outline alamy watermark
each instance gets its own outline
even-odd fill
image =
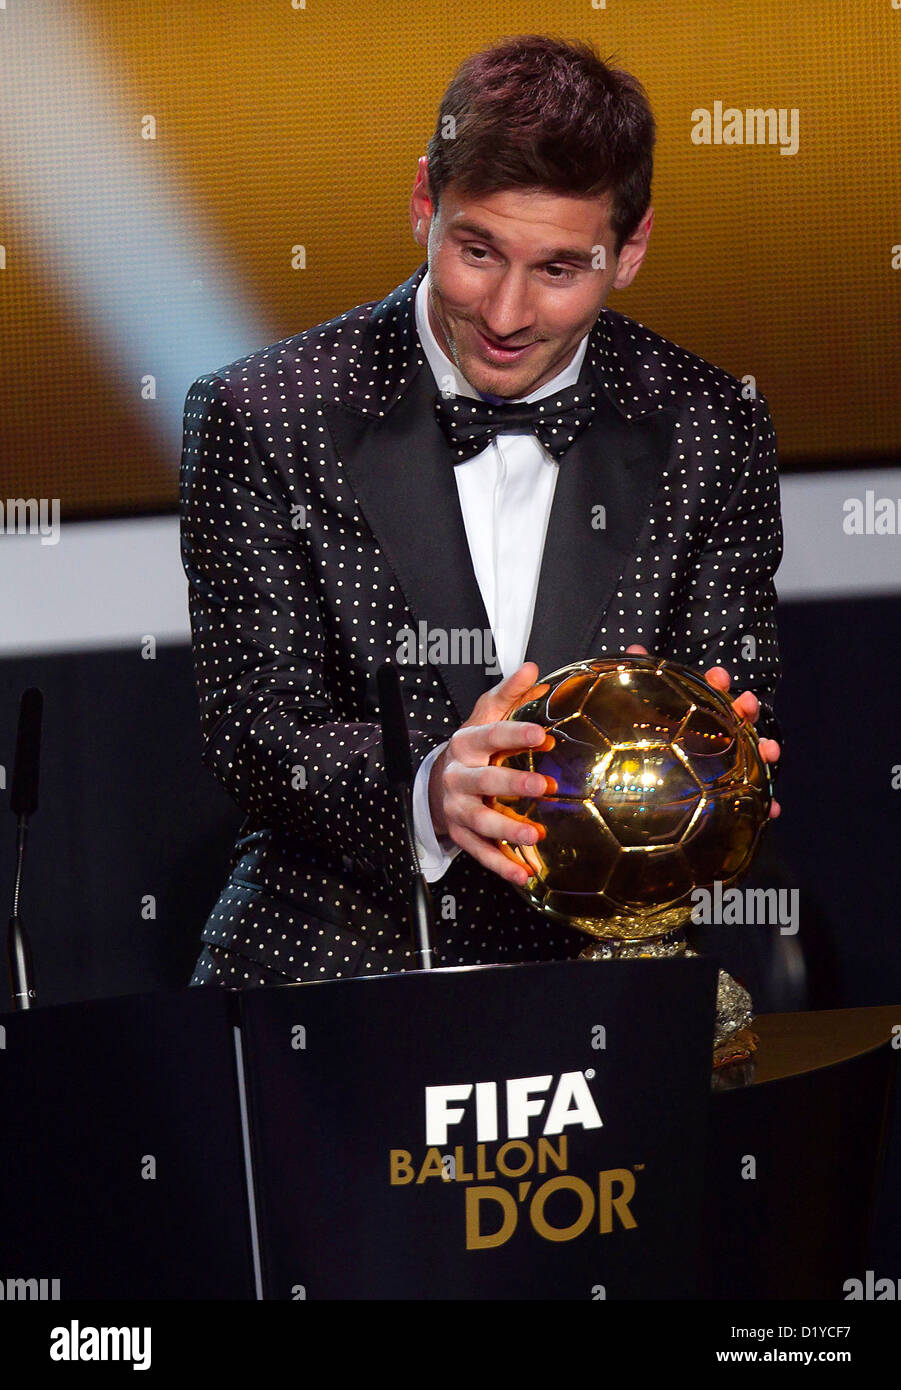
[[[696,108],[691,113],[691,141],[697,145],[778,145],[780,155],[794,155],[798,149],[799,108],[746,108],[725,107],[718,99],[711,108]]]
[[[0,1301],[58,1301],[60,1297],[60,1279],[56,1277],[8,1277],[0,1279]]]
[[[855,497],[846,499],[843,503],[843,514],[842,528],[846,535],[901,535],[901,499],[878,497],[873,489],[866,489],[863,498]]]
[[[731,888],[724,891],[722,881],[716,880],[711,888],[698,888],[692,892],[691,899],[694,904],[690,920],[696,925],[757,925],[778,926],[782,935],[795,935],[799,928],[799,889],[753,888]]]
[[[49,1353],[51,1361],[59,1362],[114,1361],[131,1362],[134,1370],[143,1371],[151,1368],[151,1327],[120,1327],[84,1325],[74,1319],[66,1326],[57,1326],[51,1329]]]
[[[852,1278],[845,1280],[842,1286],[845,1301],[901,1301],[901,1279],[883,1278],[877,1277],[874,1271],[867,1269],[865,1273],[864,1279]]]
[[[57,545],[60,534],[60,499],[10,498],[0,502],[0,532],[21,535],[40,535],[42,545]]]
[[[472,665],[483,667],[488,675],[503,675],[495,649],[492,629],[431,628],[423,621],[419,621],[416,632],[411,626],[400,629],[397,634],[396,660],[399,665]]]

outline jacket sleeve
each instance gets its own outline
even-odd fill
[[[403,819],[396,798],[385,782],[379,723],[335,719],[336,638],[323,621],[307,544],[280,471],[265,451],[265,424],[248,419],[225,381],[210,374],[195,381],[186,399],[181,477],[181,553],[189,587],[189,605],[203,744],[203,761],[246,814],[350,858],[363,873],[380,874],[389,886],[401,891],[409,875]],[[410,729],[414,767],[431,750],[436,738]]]
[[[761,735],[783,741],[782,728],[772,708],[780,671],[774,578],[784,550],[775,434],[767,403],[761,396],[755,403],[755,426],[750,452],[726,504],[705,537],[693,567],[681,586],[663,649],[675,660],[702,670],[720,663],[732,677],[731,695],[735,696],[748,688],[762,703],[756,727]]]

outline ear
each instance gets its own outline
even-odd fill
[[[410,217],[414,240],[423,248],[427,247],[430,223],[433,215],[434,209],[429,187],[428,174],[428,157],[424,155],[418,159],[417,172],[411,197],[410,208]]]
[[[649,206],[636,230],[623,246],[620,253],[616,275],[612,285],[613,289],[622,289],[631,284],[644,259],[654,218],[654,208]]]

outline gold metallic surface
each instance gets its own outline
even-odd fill
[[[508,719],[540,724],[550,736],[540,748],[495,755],[495,763],[554,778],[551,794],[525,798],[493,798],[489,804],[518,822],[529,821],[545,833],[534,847],[500,840],[501,851],[531,872],[520,891],[533,907],[595,938],[629,942],[658,938],[682,927],[691,915],[694,889],[733,885],[749,868],[769,815],[772,787],[753,726],[737,717],[729,698],[711,687],[702,675],[676,663],[648,656],[627,655],[576,662],[540,679]]]

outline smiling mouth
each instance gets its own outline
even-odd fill
[[[514,360],[520,357],[530,348],[536,345],[536,341],[513,347],[498,343],[484,334],[480,330],[475,329],[484,349],[495,360]]]

